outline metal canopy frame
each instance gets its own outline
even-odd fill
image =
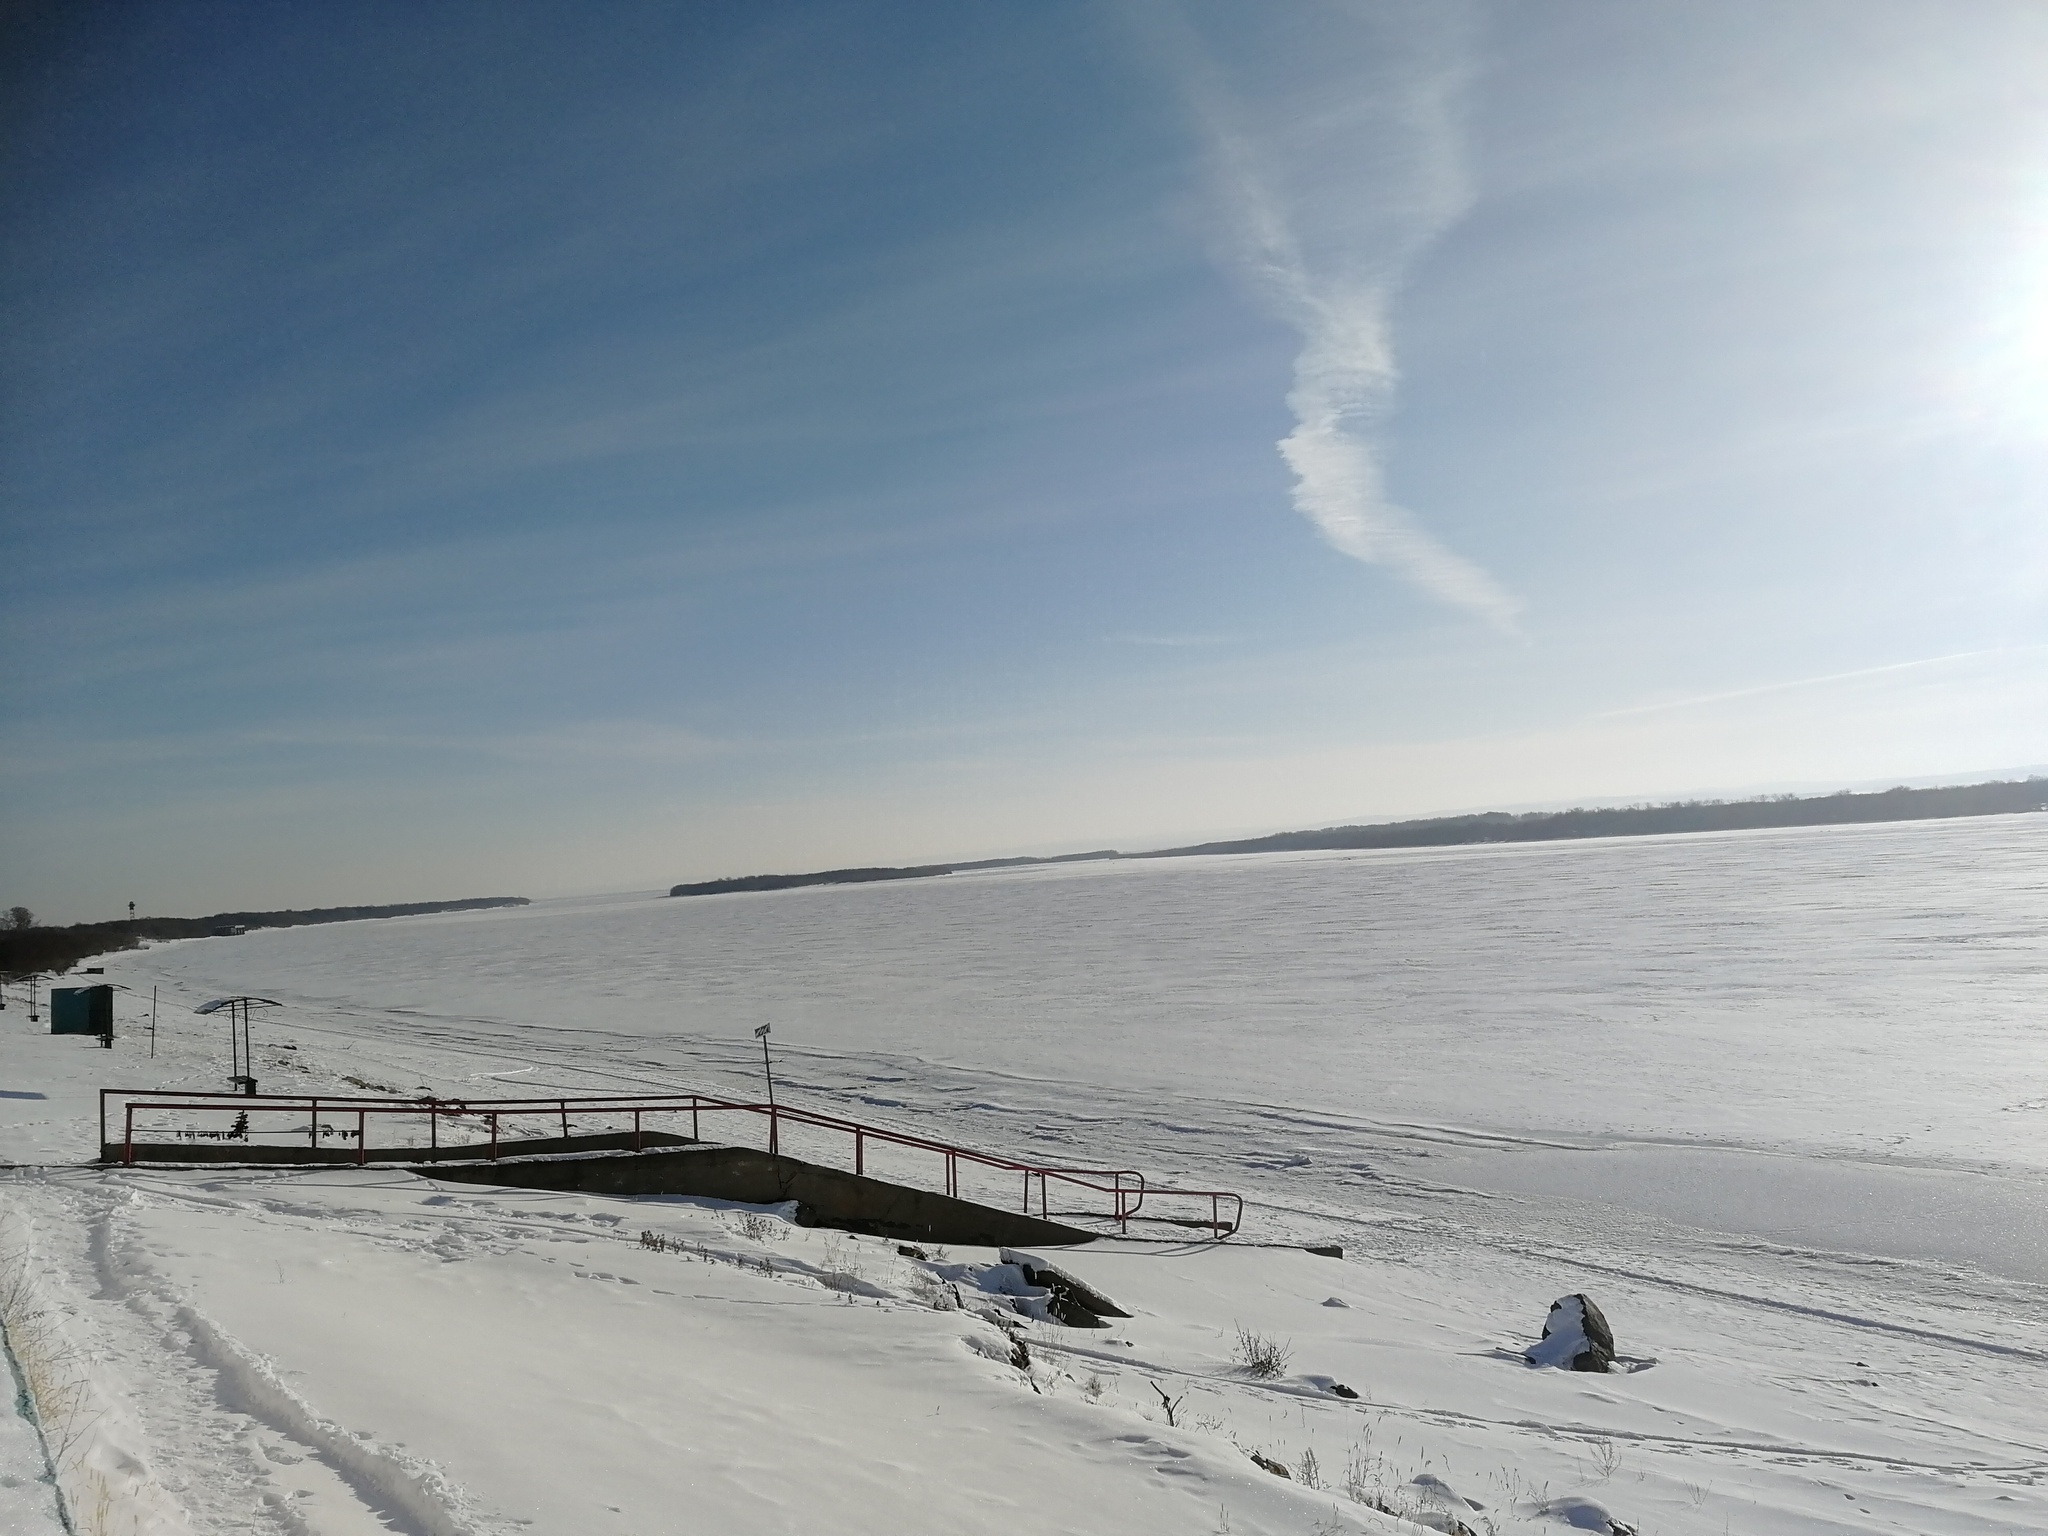
[[[248,1096],[256,1094],[256,1080],[253,1073],[253,1057],[249,1031],[251,1010],[256,1006],[281,1007],[279,1001],[255,996],[240,995],[213,999],[194,1009],[195,1014],[205,1015],[226,1011],[230,1026],[232,1071],[230,1082]]]

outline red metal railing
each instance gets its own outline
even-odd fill
[[[706,1116],[741,1114],[765,1118],[768,1151],[779,1152],[782,1126],[800,1126],[851,1137],[853,1173],[865,1174],[869,1142],[940,1155],[945,1194],[959,1198],[961,1164],[1022,1176],[1023,1212],[1030,1214],[1035,1179],[1039,1216],[1051,1218],[1051,1184],[1110,1197],[1108,1217],[1122,1229],[1133,1219],[1161,1220],[1229,1235],[1242,1225],[1242,1199],[1234,1193],[1149,1186],[1139,1170],[1035,1165],[895,1130],[783,1105],[723,1100],[703,1095],[585,1096],[496,1100],[224,1093],[104,1089],[100,1091],[100,1146],[105,1157],[110,1098],[120,1100],[122,1164],[133,1165],[138,1113],[180,1112],[213,1115],[306,1115],[305,1130],[267,1131],[268,1135],[305,1135],[314,1147],[324,1135],[354,1139],[357,1165],[368,1163],[368,1132],[373,1118],[425,1117],[429,1150],[440,1150],[442,1121],[489,1133],[487,1142],[452,1142],[450,1146],[474,1145],[489,1159],[500,1156],[501,1121],[545,1118],[554,1121],[563,1140],[570,1136],[571,1115],[631,1120],[633,1149],[641,1150],[647,1117],[689,1115],[691,1140],[700,1141]],[[1210,1217],[1138,1216],[1148,1197],[1160,1202],[1209,1201]],[[381,1156],[400,1156],[409,1148],[393,1143]],[[330,1122],[354,1120],[354,1129],[336,1131]]]

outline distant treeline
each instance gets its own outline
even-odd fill
[[[778,890],[804,886],[857,883],[938,876],[963,871],[1118,858],[1123,856],[1113,849],[1041,858],[1019,857],[924,866],[851,868],[799,874],[741,876],[673,886],[669,894],[673,897]]]
[[[1518,814],[1499,812],[1291,832],[1127,854],[1108,849],[1049,858],[1015,858],[939,865],[842,869],[805,874],[744,876],[673,886],[670,896],[687,896],[929,877],[960,871],[1079,861],[1296,851],[1446,846],[1935,819],[2048,810],[2048,778],[1919,789],[1898,787],[1882,791],[1803,797],[1789,794],[1740,800],[1702,800]]]
[[[527,897],[497,897],[389,905],[261,912],[230,912],[199,918],[140,918],[62,927],[33,927],[0,931],[0,975],[12,976],[63,971],[89,956],[135,948],[144,939],[164,940],[237,934],[250,930],[522,905],[527,904]]]
[[[1614,837],[1950,818],[2048,809],[2048,779],[2033,779],[1913,790],[1902,786],[1882,791],[1806,797],[1782,795],[1734,801],[1704,800],[1514,815],[1500,812],[1379,824],[1345,826],[1157,850],[1128,857],[1163,857],[1291,851],[1410,847]]]

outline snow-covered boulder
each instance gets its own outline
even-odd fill
[[[1605,1372],[1611,1369],[1616,1354],[1612,1331],[1598,1306],[1584,1293],[1576,1293],[1557,1299],[1551,1307],[1540,1341],[1524,1353],[1530,1364],[1586,1372]]]
[[[1081,1328],[1106,1328],[1105,1318],[1128,1319],[1131,1315],[1097,1290],[1037,1255],[1004,1248],[1000,1253],[1004,1264],[1017,1266],[1027,1287],[1042,1288],[1045,1315],[1065,1326]]]
[[[1573,1495],[1549,1500],[1534,1507],[1537,1514],[1559,1521],[1576,1531],[1591,1533],[1595,1536],[1638,1536],[1637,1527],[1618,1519],[1600,1504],[1586,1497]]]
[[[1460,1495],[1440,1477],[1426,1472],[1413,1477],[1400,1492],[1401,1518],[1449,1536],[1474,1536],[1473,1528],[1462,1516],[1479,1511],[1485,1507]]]

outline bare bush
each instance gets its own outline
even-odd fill
[[[1273,1379],[1284,1375],[1291,1358],[1291,1346],[1255,1333],[1239,1325],[1234,1355],[1245,1374],[1256,1379]]]
[[[1178,1398],[1169,1397],[1167,1392],[1154,1380],[1150,1384],[1159,1397],[1166,1414],[1169,1427],[1177,1427],[1177,1414],[1187,1395],[1185,1390]]]
[[[1382,1503],[1389,1475],[1385,1457],[1374,1451],[1363,1441],[1350,1450],[1343,1478],[1343,1491],[1353,1502],[1377,1508]]]
[[[926,1269],[918,1268],[912,1271],[909,1283],[914,1298],[935,1311],[959,1310],[958,1289]]]
[[[822,1282],[832,1288],[844,1291],[859,1289],[867,1279],[864,1257],[857,1241],[849,1237],[832,1236],[826,1239],[823,1252],[825,1273]]]
[[[743,1211],[738,1214],[737,1225],[742,1235],[753,1241],[766,1242],[776,1235],[781,1223],[762,1213],[753,1211]]]

